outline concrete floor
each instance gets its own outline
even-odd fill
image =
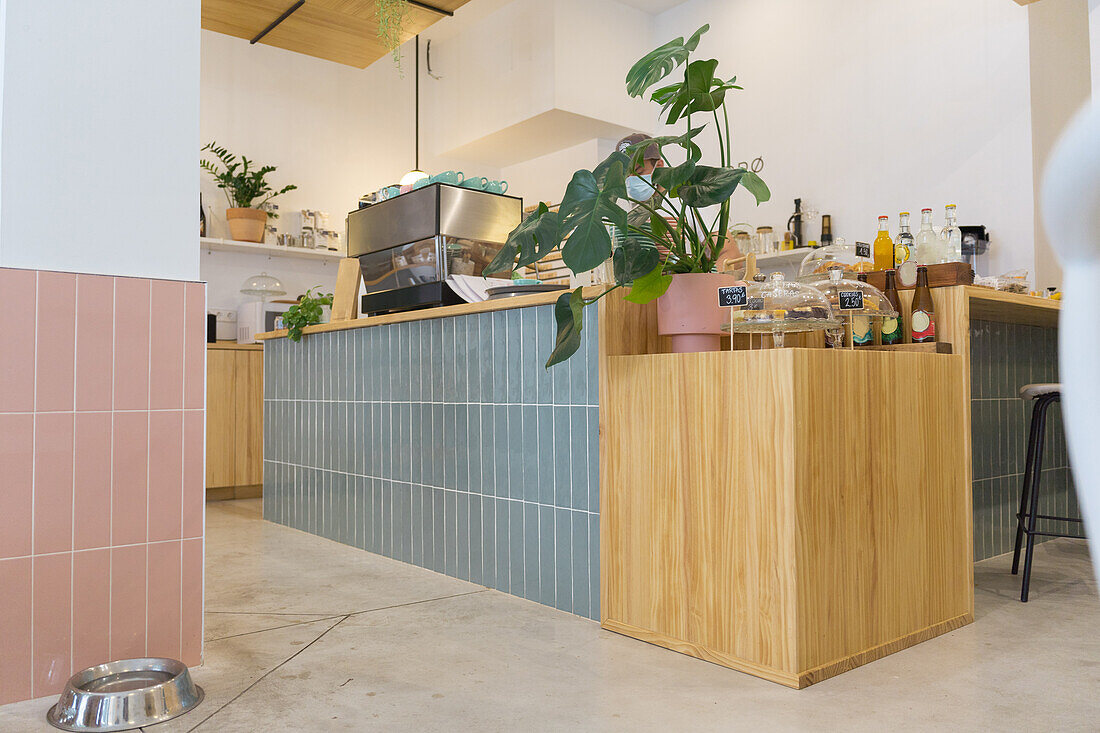
[[[1018,603],[1018,581],[1007,573],[1009,556],[995,558],[976,565],[976,623],[798,692],[602,630],[594,622],[260,520],[258,499],[207,505],[206,664],[192,671],[207,699],[187,716],[144,730],[157,732],[400,731],[667,731],[682,730],[735,731],[1082,730],[1100,730],[1100,607],[1084,542],[1060,539],[1042,546],[1036,556],[1031,603]],[[54,700],[44,698],[0,707],[0,731],[51,731],[43,716]]]

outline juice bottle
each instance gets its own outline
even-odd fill
[[[889,233],[889,216],[880,216],[878,220],[879,224],[879,231],[877,236],[873,243],[873,257],[875,270],[885,271],[894,267],[894,245]]]

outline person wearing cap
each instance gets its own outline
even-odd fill
[[[644,201],[649,199],[652,195],[654,190],[651,184],[653,171],[657,168],[665,165],[664,161],[661,156],[659,146],[654,143],[646,147],[642,159],[627,176],[627,189],[628,195],[631,199]],[[625,154],[631,146],[636,145],[650,139],[648,135],[641,133],[634,133],[621,139],[617,144],[616,150]]]

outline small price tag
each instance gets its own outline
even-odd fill
[[[842,291],[838,292],[839,304],[839,310],[843,311],[852,310],[861,310],[864,308],[863,291]]]
[[[747,291],[746,286],[726,286],[718,289],[719,303],[720,307],[732,307],[745,305],[747,301]]]
[[[765,299],[762,297],[757,297],[753,298],[747,298],[746,310],[761,311],[765,309]]]
[[[856,257],[871,258],[871,245],[863,242],[856,242],[855,245]]]

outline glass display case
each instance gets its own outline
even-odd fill
[[[848,324],[850,332],[849,346],[870,346],[875,342],[872,319],[898,318],[899,314],[882,291],[861,280],[844,278],[846,272],[839,266],[833,266],[827,277],[809,283],[827,298],[835,313]],[[826,330],[826,342],[829,347],[843,347],[844,335],[842,326]]]
[[[840,267],[846,272],[856,273],[874,271],[874,265],[869,246],[865,257],[857,251],[857,245],[848,243],[842,238],[837,238],[833,244],[813,249],[804,259],[800,267],[798,279],[804,282],[811,282],[828,276],[829,270],[835,267]]]
[[[814,287],[800,282],[786,280],[782,273],[773,273],[763,282],[754,282],[747,287],[747,304],[740,309],[732,311],[729,329],[738,333],[768,333],[777,334],[823,330],[841,326],[827,297]]]

